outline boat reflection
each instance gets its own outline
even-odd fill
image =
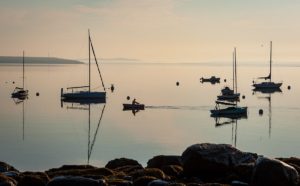
[[[268,116],[268,120],[269,128],[268,132],[269,134],[269,138],[271,138],[272,121],[272,94],[276,93],[280,93],[282,92],[280,88],[273,88],[275,89],[263,90],[257,90],[252,93],[256,94],[254,93],[259,93],[265,96],[258,96],[259,99],[264,99],[268,100],[268,112],[269,110]]]
[[[28,96],[27,95],[25,96],[20,97],[16,98],[13,98],[14,103],[17,105],[22,104],[22,139],[24,142],[25,138],[25,102],[27,98],[28,100]]]
[[[64,101],[61,103],[65,102],[67,104],[66,109],[71,109],[88,111],[88,139],[87,164],[89,164],[90,160],[96,140],[98,132],[99,132],[100,125],[103,117],[106,104],[105,100],[104,100],[101,102],[94,102],[78,101],[77,99],[77,102],[73,102],[69,101],[68,102]],[[96,126],[95,131],[96,132],[92,133],[91,124],[91,105],[93,104],[99,104],[103,105],[98,122]]]
[[[231,138],[232,144],[235,148],[237,145],[237,141],[238,125],[238,120],[245,119],[247,119],[247,115],[243,115],[243,116],[224,117],[215,117],[215,126],[216,128],[225,126],[232,125],[232,134]]]

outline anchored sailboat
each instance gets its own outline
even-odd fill
[[[28,94],[28,90],[25,89],[24,79],[25,71],[25,61],[24,57],[25,59],[24,55],[25,57],[25,53],[23,50],[23,70],[22,75],[23,73],[22,80],[22,87],[15,87],[15,88],[12,94],[11,93],[12,98],[25,99],[27,98]]]
[[[211,110],[210,110],[212,118],[213,117],[227,116],[234,117],[241,117],[247,115],[247,107],[239,107],[237,104],[237,103],[218,101],[216,101],[216,105],[215,109]],[[234,86],[232,95],[239,95],[237,92],[237,84],[236,71],[236,67],[234,69],[234,71],[235,81],[234,82],[235,86]],[[235,67],[236,65],[236,47],[234,50],[234,65]],[[221,105],[228,106],[225,108],[221,108]],[[231,99],[226,99],[231,101],[233,98]],[[237,101],[236,99],[233,101]]]
[[[72,91],[70,92],[64,92],[62,87],[61,89],[61,98],[64,100],[83,100],[88,102],[94,100],[100,100],[106,99],[106,93],[104,84],[99,67],[97,59],[95,53],[91,38],[90,36],[90,32],[88,30],[89,55],[89,83],[87,86],[69,87],[68,86],[67,91]],[[97,67],[104,91],[101,92],[91,91],[91,49],[93,54]],[[85,89],[88,88],[88,90],[82,90]]]
[[[260,77],[257,79],[261,79],[268,80],[269,78],[269,81],[266,81],[258,83],[254,82],[252,86],[254,86],[256,90],[257,89],[276,89],[281,87],[282,83],[278,83],[272,82],[272,41],[270,41],[270,66],[269,71],[270,71],[268,76],[266,77]]]
[[[234,49],[233,56],[233,86],[231,90],[231,88],[227,86],[222,89],[221,91],[221,95],[217,96],[218,100],[229,100],[234,101],[239,99],[240,95],[241,94],[236,92],[238,91],[234,90],[237,88],[237,78],[236,61],[236,49]]]

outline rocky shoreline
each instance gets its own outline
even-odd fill
[[[21,172],[12,166],[4,162],[0,162],[0,186],[109,186],[200,186],[296,186],[300,186],[299,178],[300,164],[300,159],[295,157],[287,158],[279,158],[273,159],[258,155],[254,153],[243,152],[227,144],[214,144],[205,143],[201,144],[194,144],[187,148],[181,155],[176,156],[158,155],[149,160],[145,168],[140,163],[135,160],[124,158],[117,159],[109,161],[105,166],[101,168],[89,165],[65,165],[59,168],[53,168],[43,172]]]

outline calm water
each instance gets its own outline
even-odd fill
[[[64,104],[61,108],[60,95],[60,88],[64,87],[85,85],[87,81],[87,65],[60,65],[26,66],[26,86],[29,90],[29,99],[17,105],[10,95],[16,85],[21,85],[21,66],[0,66],[0,121],[1,125],[0,136],[0,160],[10,163],[20,170],[42,170],[67,164],[84,164],[89,163],[98,166],[104,166],[109,160],[122,157],[134,158],[145,166],[147,160],[156,155],[180,155],[190,144],[207,142],[214,143],[226,143],[231,144],[244,151],[251,151],[273,157],[300,156],[299,134],[300,130],[300,108],[299,103],[300,87],[298,83],[300,78],[299,67],[273,67],[274,80],[283,80],[282,93],[267,94],[257,93],[253,94],[251,85],[254,77],[268,75],[268,66],[238,66],[238,90],[247,97],[238,104],[248,106],[248,118],[220,126],[216,126],[216,121],[210,117],[209,109],[214,108],[214,102],[222,87],[227,84],[231,85],[231,66],[217,66],[184,64],[102,64],[101,68],[106,86],[115,85],[115,91],[107,93],[107,104],[90,105],[90,126],[89,122],[89,106],[74,104]],[[135,97],[138,101],[146,104],[148,108],[133,115],[130,111],[122,111],[122,103],[127,102],[126,96]],[[215,85],[199,83],[199,77],[207,77],[212,75],[221,76],[222,79],[227,78],[227,83],[222,82]],[[96,70],[93,70],[93,88],[99,89],[100,83]],[[263,116],[259,116],[258,111],[261,107],[264,111]],[[104,109],[102,121],[98,124],[103,108]],[[231,121],[223,118],[219,122]],[[35,96],[36,91],[40,93],[39,97]],[[291,84],[291,90],[286,89]],[[180,85],[176,86],[178,80]]]

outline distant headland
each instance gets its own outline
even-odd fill
[[[84,64],[83,62],[75,60],[66,59],[51,57],[25,57],[25,63],[28,64]],[[0,56],[0,64],[17,64],[22,63],[22,57],[20,56]]]

